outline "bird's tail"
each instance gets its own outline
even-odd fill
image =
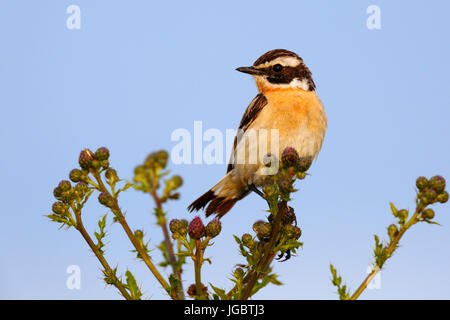
[[[248,193],[244,185],[233,179],[231,172],[229,172],[225,177],[220,180],[217,184],[201,196],[191,204],[189,205],[188,209],[190,212],[199,210],[207,206],[205,212],[206,216],[216,213],[219,218],[226,214],[234,205],[239,200],[246,196]]]

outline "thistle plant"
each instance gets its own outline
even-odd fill
[[[362,293],[376,275],[383,267],[388,259],[390,259],[398,248],[400,240],[411,227],[419,223],[426,223],[440,225],[434,220],[435,214],[434,210],[429,206],[438,203],[446,203],[450,197],[447,191],[445,191],[446,181],[442,176],[436,175],[429,179],[422,176],[417,178],[416,183],[416,188],[415,210],[411,215],[408,209],[397,209],[391,201],[390,208],[395,221],[387,227],[387,240],[381,241],[379,235],[374,235],[375,247],[373,252],[374,258],[373,266],[372,270],[352,295],[346,285],[342,283],[342,277],[338,275],[336,270],[331,263],[330,268],[332,276],[332,282],[337,288],[337,292],[341,300],[356,300]]]
[[[297,191],[294,187],[295,182],[306,178],[312,159],[299,157],[295,149],[289,148],[284,149],[280,160],[268,155],[266,164],[270,168],[270,161],[279,161],[279,169],[274,175],[268,175],[261,193],[268,207],[266,216],[258,219],[244,235],[234,237],[244,261],[230,266],[233,271],[229,289],[218,287],[202,277],[202,267],[206,262],[212,264],[211,259],[206,256],[206,251],[213,250],[214,240],[226,226],[217,217],[205,223],[199,215],[189,219],[188,212],[181,212],[183,219],[169,219],[169,214],[164,208],[165,203],[180,199],[179,188],[184,184],[180,175],[174,175],[167,169],[168,153],[162,150],[149,154],[143,162],[135,167],[132,181],[122,180],[110,163],[110,152],[106,147],[100,147],[94,152],[89,149],[81,150],[78,160],[79,167],[69,171],[69,180],[61,180],[52,192],[56,200],[51,207],[52,213],[47,215],[49,219],[67,228],[77,230],[101,264],[104,283],[116,288],[126,300],[140,300],[143,296],[141,286],[129,269],[122,275],[118,274],[118,266],[112,268],[105,255],[108,215],[112,217],[112,221],[120,225],[130,242],[135,257],[144,263],[169,297],[175,300],[190,298],[201,300],[247,300],[269,284],[282,285],[273,269],[273,260],[292,262],[291,258],[304,245],[299,240],[302,233],[294,209],[289,204],[292,194]],[[337,287],[340,299],[356,299],[395,251],[401,238],[408,229],[419,222],[438,224],[434,221],[434,210],[428,206],[438,202],[443,203],[448,202],[448,194],[445,190],[445,179],[436,175],[429,180],[423,177],[416,179],[417,190],[416,209],[412,215],[405,209],[399,210],[391,203],[391,209],[396,221],[388,227],[388,241],[381,241],[375,236],[374,269],[352,295],[331,264],[332,282]],[[153,216],[161,230],[163,240],[158,244],[150,244],[142,227],[134,228],[129,226],[119,200],[121,194],[132,190],[141,191],[154,201]],[[96,200],[109,211],[97,221],[97,229],[92,236],[87,232],[83,220],[86,202]],[[191,262],[194,267],[194,284],[183,285],[183,266]],[[162,260],[156,264],[151,254],[154,245],[161,252]],[[160,273],[161,268],[170,268],[170,275],[166,278]]]

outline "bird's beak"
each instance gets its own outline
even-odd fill
[[[264,75],[263,71],[253,67],[240,67],[235,69],[237,70],[237,71],[253,75]]]

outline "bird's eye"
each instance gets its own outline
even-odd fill
[[[283,68],[283,66],[279,64],[276,64],[273,66],[273,70],[276,72],[280,72]]]

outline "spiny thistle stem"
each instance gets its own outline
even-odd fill
[[[142,247],[139,242],[134,235],[125,219],[125,218],[118,204],[118,200],[114,198],[114,204],[111,210],[115,215],[119,223],[120,223],[128,237],[146,265],[166,291],[170,294],[170,287],[166,280],[162,276],[152,262],[146,251]],[[91,170],[91,172],[96,180],[98,184],[100,192],[110,194],[103,182],[98,172]],[[177,296],[172,296],[173,299],[177,299]]]
[[[416,224],[419,220],[419,215],[423,212],[424,207],[422,203],[418,203],[415,212],[408,222],[404,225],[401,225],[400,229],[398,233],[392,240],[390,244],[386,249],[386,253],[387,257],[386,260],[390,258],[393,254],[398,246],[400,240],[404,234],[412,225]],[[349,299],[351,300],[355,300],[359,297],[379,271],[380,271],[384,263],[384,261],[382,265],[376,265],[373,269]]]
[[[167,222],[165,218],[157,222],[161,227],[163,232],[164,240],[168,255],[169,259],[173,272],[177,277],[180,281],[177,289],[178,299],[184,299],[184,291],[181,279],[181,268],[177,268],[177,262],[174,251],[172,243],[168,230],[167,226]],[[158,209],[162,209],[162,204],[161,200],[155,190],[150,190],[149,193],[153,199]]]
[[[76,224],[75,228],[78,230],[89,246],[95,255],[102,265],[104,269],[106,274],[114,274],[114,273],[101,251],[99,250],[85,229],[82,222],[81,215],[80,211],[73,208],[76,220]],[[128,300],[132,300],[132,298],[127,291],[122,283],[123,282],[118,281],[117,276],[116,279],[112,283],[120,292],[123,297]]]
[[[253,269],[249,275],[249,279],[244,292],[241,298],[243,300],[247,300],[251,295],[252,290],[257,280],[261,274],[267,270],[276,254],[275,250],[274,250],[279,239],[279,232],[281,225],[281,214],[276,214],[273,226],[274,225],[271,237],[269,243],[265,247],[264,253],[254,269]],[[287,206],[285,202],[283,202],[283,206]],[[278,211],[282,210],[285,208],[280,208]],[[278,210],[274,209],[270,211],[276,211]]]

